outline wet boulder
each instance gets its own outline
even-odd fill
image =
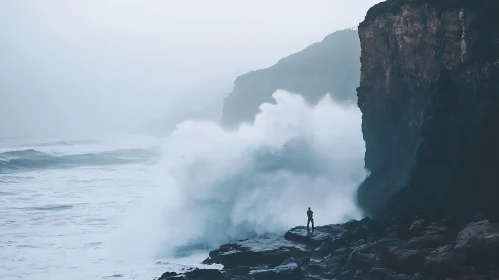
[[[233,268],[240,266],[253,266],[266,265],[270,267],[277,266],[290,257],[301,257],[309,254],[309,251],[305,245],[292,242],[280,237],[275,237],[263,236],[236,242],[237,243],[222,245],[217,249],[209,253],[209,258],[202,263],[207,264],[211,264],[215,263],[222,264],[226,269]]]
[[[438,235],[443,236],[447,238],[455,238],[455,233],[453,234],[446,226],[440,225],[430,225],[426,227],[422,234],[425,235]]]
[[[158,278],[158,280],[175,279],[174,277],[179,276],[179,274],[175,272],[166,272],[162,274],[160,278]]]
[[[347,259],[347,263],[353,266],[365,268],[371,268],[378,264],[379,258],[383,251],[389,248],[393,248],[402,247],[406,244],[404,241],[394,238],[385,238],[377,241],[359,246],[354,249],[350,254]]]
[[[306,256],[302,257],[299,257],[297,261],[300,266],[300,267],[305,268],[309,265],[311,261],[310,257]]]
[[[346,261],[349,255],[349,252],[337,252],[340,250],[336,250],[336,251],[326,258],[326,260],[329,266],[333,268],[336,267],[341,267]]]
[[[178,274],[174,272],[167,272],[162,275],[158,280],[178,280],[182,279],[189,280],[226,280],[230,279],[226,274],[219,270],[215,269],[201,269],[197,268],[182,274]]]
[[[380,260],[380,265],[391,269],[395,271],[395,272],[408,274],[417,272],[423,268],[425,259],[425,253],[417,250],[406,249],[402,248],[388,248],[381,253]]]
[[[333,236],[327,232],[322,230],[326,227],[319,227],[309,231],[306,227],[300,226],[292,229],[287,232],[284,236],[286,240],[295,242],[314,246],[318,246],[325,242],[333,239]]]
[[[448,244],[449,243],[448,239],[441,235],[425,235],[421,236],[415,237],[409,240],[407,244],[407,248],[412,249],[431,249],[440,247]]]
[[[295,260],[294,262],[288,262],[285,264],[280,265],[273,268],[267,269],[258,269],[250,271],[248,276],[256,280],[297,280],[302,279],[302,272],[298,264]]]
[[[425,257],[425,266],[423,271],[426,275],[430,275],[439,277],[443,279],[451,274],[464,264],[464,255],[461,253],[453,250],[453,245],[447,245],[438,248],[429,255]]]
[[[373,267],[369,272],[369,274],[363,279],[378,280],[408,280],[413,279],[401,274],[399,274],[389,269],[385,268],[383,268]]]
[[[487,220],[483,220],[475,223],[470,223],[458,234],[455,247],[455,250],[462,253],[466,256],[467,262],[479,270],[499,269],[499,224],[495,223],[491,223]]]
[[[321,257],[325,256],[329,254],[334,250],[338,248],[340,245],[330,240],[326,240],[328,241],[324,241],[319,247],[315,248],[313,252],[314,256],[318,256]]]
[[[328,266],[327,262],[323,261],[312,261],[308,266],[307,268],[307,272],[310,274],[318,275],[322,273],[324,273],[328,271],[330,267]]]
[[[331,279],[340,280],[350,280],[355,279],[356,271],[354,270],[345,270],[338,275],[333,278],[329,278]]]
[[[233,268],[229,269],[226,269],[227,274],[231,275],[231,277],[238,276],[247,276],[253,268],[245,266],[240,266],[238,267]]]
[[[491,223],[487,220],[482,221],[468,224],[457,236],[457,243],[455,247],[456,250],[461,250],[465,251],[469,253],[499,253],[499,224]]]
[[[426,225],[426,224],[425,220],[421,219],[418,219],[412,223],[408,230],[410,235],[412,236],[416,236],[420,234],[424,229]]]

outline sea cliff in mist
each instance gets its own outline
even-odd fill
[[[235,80],[233,90],[224,101],[221,123],[226,128],[235,128],[240,122],[252,122],[262,103],[272,102],[272,95],[276,90],[280,89],[300,94],[309,102],[313,104],[320,100],[328,92],[336,100],[342,102],[356,102],[356,89],[359,83],[360,63],[360,43],[356,30],[349,29],[331,33],[321,41],[311,45],[303,50],[282,59],[274,65],[266,69],[256,70],[240,76]]]
[[[468,216],[484,215],[491,219],[499,215],[499,41],[499,2],[490,0],[476,1],[453,0],[443,1],[419,1],[389,1],[381,3],[372,8],[359,28],[362,51],[362,72],[358,94],[358,104],[363,114],[363,133],[366,144],[365,165],[372,173],[361,187],[359,193],[359,203],[369,216],[391,215],[403,211],[409,214],[422,214],[437,213],[441,215]]]

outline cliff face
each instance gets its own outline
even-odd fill
[[[434,212],[457,215],[473,215],[479,213],[499,215],[499,22],[499,0],[481,0],[469,1],[399,0],[383,2],[373,7],[359,27],[362,53],[360,86],[357,90],[359,107],[363,114],[362,130],[366,143],[365,166],[372,172],[359,189],[358,199],[360,206],[370,215],[376,216],[385,213],[415,212],[420,213]]]
[[[331,93],[332,97],[340,101],[351,101],[355,102],[356,98],[355,90],[359,83],[360,55],[360,44],[356,30],[342,30],[334,33],[326,37],[322,42],[316,43],[297,53],[282,59],[276,64],[270,68],[254,71],[241,76],[236,79],[233,90],[224,101],[222,118],[221,123],[227,128],[235,128],[240,122],[252,122],[261,104],[272,101],[272,94],[278,89],[288,90],[302,95],[311,103],[315,103],[326,93]]]

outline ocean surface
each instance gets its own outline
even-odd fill
[[[59,141],[48,139],[0,139],[0,279],[155,279],[168,270],[178,271],[198,264],[207,256],[207,252],[195,252],[179,258],[143,257],[134,257],[133,246],[128,247],[127,242],[142,242],[134,239],[114,242],[118,238],[128,233],[123,228],[134,213],[139,213],[146,205],[145,197],[163,186],[151,178],[158,160],[162,157],[159,139],[140,138],[136,139],[115,139],[84,141]]]

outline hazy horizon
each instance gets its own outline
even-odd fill
[[[75,137],[136,130],[153,119],[171,117],[175,120],[194,111],[207,111],[204,115],[213,115],[217,105],[229,92],[234,78],[249,71],[269,67],[283,57],[300,50],[337,30],[354,27],[363,19],[368,8],[379,1],[274,1],[270,3],[262,1],[213,1],[200,3],[192,1],[131,1],[127,0],[91,1],[67,1],[57,0],[40,2],[19,0],[0,2],[0,137],[22,136],[41,137],[71,136]],[[185,92],[192,92],[188,98],[184,98]]]

